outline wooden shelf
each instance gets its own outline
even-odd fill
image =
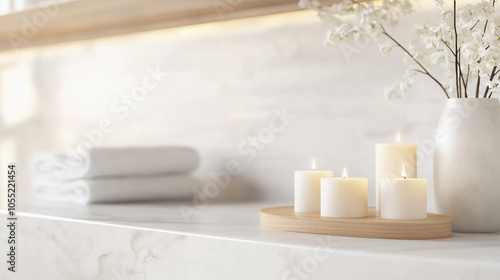
[[[262,15],[299,10],[298,0],[150,0],[76,0],[61,3],[56,6],[41,7],[0,16],[0,51],[4,51],[56,43],[117,35],[159,29]]]

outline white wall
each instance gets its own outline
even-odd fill
[[[313,12],[300,12],[165,30],[0,54],[0,70],[3,76],[12,64],[25,69],[18,72],[19,81],[10,83],[21,87],[25,83],[34,84],[19,104],[35,102],[26,119],[15,125],[7,125],[3,115],[2,142],[15,133],[16,159],[23,168],[23,174],[28,173],[28,159],[33,151],[41,149],[63,150],[85,139],[84,132],[97,128],[100,120],[110,118],[114,124],[114,131],[104,136],[102,145],[136,145],[185,144],[198,148],[204,160],[198,174],[205,178],[210,171],[222,170],[226,162],[233,159],[243,164],[244,176],[253,186],[236,187],[228,193],[241,194],[247,197],[293,201],[293,170],[310,169],[311,160],[315,157],[319,169],[333,169],[338,176],[346,165],[351,177],[368,177],[370,184],[370,204],[374,205],[375,143],[393,142],[396,134],[400,130],[404,142],[418,142],[430,139],[446,99],[439,88],[423,77],[418,79],[413,95],[402,100],[388,101],[383,98],[383,88],[403,76],[402,54],[398,51],[384,58],[380,55],[375,43],[352,55],[350,62],[340,50],[323,48],[322,42],[325,30]],[[275,134],[271,142],[250,161],[237,148],[252,136],[258,136],[273,117],[273,110],[284,110],[296,116],[283,131]],[[157,67],[169,73],[125,118],[111,108],[122,105],[121,96],[130,94],[148,73],[148,69]],[[419,168],[419,175],[430,182],[430,205],[433,210],[432,185],[432,156],[426,156]],[[415,18],[436,15],[421,12],[405,21],[394,34],[407,39]],[[9,86],[9,92],[1,92],[4,99],[16,90]],[[26,192],[32,178],[26,176]]]

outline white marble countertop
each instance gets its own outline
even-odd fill
[[[307,263],[307,254],[314,256],[316,248],[324,248],[326,243],[336,257],[328,259],[328,265],[318,262],[321,269],[315,269],[311,275],[338,275],[340,279],[353,279],[356,275],[361,277],[371,275],[370,279],[397,279],[404,275],[406,279],[493,279],[500,279],[500,234],[468,234],[454,233],[452,238],[433,240],[393,240],[328,236],[285,232],[259,227],[259,209],[287,204],[277,203],[211,204],[205,208],[189,222],[185,222],[179,209],[179,203],[165,203],[141,204],[107,204],[84,206],[71,206],[35,205],[18,213],[21,218],[48,220],[73,223],[100,225],[173,234],[181,236],[195,237],[208,242],[215,239],[233,244],[235,242],[247,244],[249,249],[260,245],[271,246],[282,251],[280,258],[288,259],[289,265]],[[303,279],[295,274],[289,275],[283,272],[282,279]],[[352,269],[362,263],[363,269],[356,271]],[[294,250],[300,251],[300,255],[294,255]]]

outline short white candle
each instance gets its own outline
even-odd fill
[[[367,217],[367,198],[368,188],[367,179],[363,178],[347,178],[346,170],[344,168],[343,178],[321,178],[321,216],[328,217]]]
[[[380,214],[381,193],[380,188],[381,187],[380,180],[386,178],[400,178],[400,172],[403,164],[406,166],[407,178],[417,178],[417,146],[414,144],[404,144],[400,143],[400,135],[398,132],[396,143],[394,144],[377,144],[376,147],[376,214]]]
[[[294,208],[295,212],[306,213],[320,213],[320,209],[321,183],[321,178],[329,178],[333,177],[333,171],[319,171],[315,170],[315,162],[313,161],[312,171],[295,171],[294,201]]]
[[[406,178],[404,173],[405,169],[403,164],[402,178],[397,178],[381,179],[381,218],[388,219],[427,219],[427,183],[426,179],[418,179]]]

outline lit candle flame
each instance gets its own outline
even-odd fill
[[[316,164],[314,159],[312,162],[312,168],[314,172],[316,169]]]
[[[399,131],[397,134],[396,142],[398,145],[401,141],[401,137]]]
[[[403,163],[401,176],[405,179],[408,178],[406,176],[406,172],[404,164]]]
[[[344,168],[342,178],[344,178],[344,180],[347,176],[347,172],[345,166]]]

